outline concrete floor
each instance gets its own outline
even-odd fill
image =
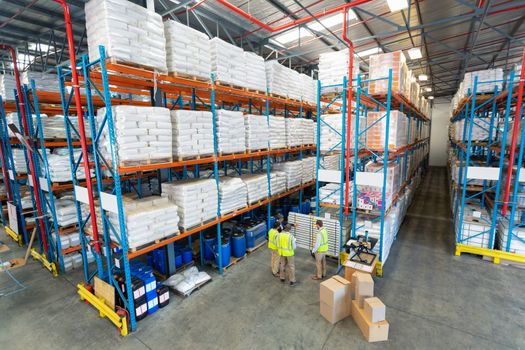
[[[169,306],[140,322],[137,331],[124,339],[108,321],[99,319],[94,309],[80,302],[76,294],[75,284],[81,280],[81,275],[76,273],[54,279],[34,262],[22,269],[13,271],[13,275],[25,286],[24,290],[0,298],[0,349],[26,349],[38,345],[39,349],[121,349],[165,349],[169,348],[192,349],[247,349],[332,349],[337,348],[362,349],[387,347],[394,349],[525,349],[525,271],[511,266],[497,266],[472,256],[454,257],[454,240],[445,172],[445,168],[433,168],[424,181],[404,222],[384,270],[384,277],[376,280],[376,293],[387,305],[387,318],[390,323],[390,340],[386,343],[367,344],[350,317],[332,326],[319,315],[319,286],[310,277],[315,263],[305,251],[299,251],[296,262],[299,284],[295,287],[283,285],[269,273],[269,252],[265,249],[259,250],[232,268],[222,277],[215,275],[213,281],[187,299],[182,299],[172,294]],[[14,284],[3,271],[0,275],[0,291],[4,293],[13,290]],[[21,248],[0,255],[3,260],[22,255]]]

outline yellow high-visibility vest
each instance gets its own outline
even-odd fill
[[[288,232],[283,231],[279,234],[278,241],[278,247],[279,255],[284,257],[293,256],[294,256],[294,252],[292,244],[292,235]]]
[[[275,229],[273,229],[273,228],[269,230],[268,235],[268,248],[272,250],[277,250],[279,232]]]
[[[318,231],[321,235],[321,240],[320,245],[317,251],[317,252],[322,253],[327,252],[328,250],[328,233],[326,229],[327,228],[322,228]]]

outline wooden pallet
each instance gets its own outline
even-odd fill
[[[237,258],[236,258],[232,256],[230,258],[230,262],[227,266],[223,266],[223,271],[224,271],[230,268],[236,264],[244,259],[247,255],[246,254],[241,257]],[[217,269],[219,268],[215,262],[215,260],[214,259],[211,263],[211,265],[212,267]]]
[[[187,231],[192,230],[198,227],[203,226],[216,220],[218,219],[215,217],[210,219],[209,219],[201,222],[193,226],[187,228],[185,227],[179,227],[181,233],[183,233]]]
[[[246,149],[245,151],[229,153],[221,152],[217,153],[219,154],[219,157],[226,156],[242,156],[247,154],[247,153]]]
[[[266,240],[265,240],[256,246],[252,248],[247,248],[246,250],[248,255],[249,254],[253,253],[262,247],[265,246],[268,241]]]
[[[152,243],[150,242],[137,247],[131,248],[129,248],[129,251],[133,253],[135,253],[135,252],[151,245]],[[154,240],[155,245],[156,244],[158,244],[162,241],[169,238],[180,235],[180,230],[176,232],[176,233],[169,236],[162,238],[164,239],[160,239]]]
[[[156,69],[152,67],[132,62],[127,61],[113,57],[108,57],[105,62],[114,65],[118,65],[131,67],[151,72],[155,72]]]
[[[119,162],[119,167],[121,168],[132,167],[149,165],[153,165],[158,164],[158,165],[167,163],[171,163],[173,162],[173,158],[169,157],[171,158],[167,158],[157,159],[151,160],[151,159],[139,161],[123,161]]]
[[[194,291],[198,290],[205,285],[212,281],[212,279],[206,281],[196,285],[195,287],[190,290],[185,294],[180,292],[175,289],[171,289],[174,293],[182,297],[182,298],[186,298],[190,296]]]
[[[248,206],[243,206],[243,207],[231,210],[227,212],[221,213],[221,216],[226,216],[237,213],[238,212],[243,210]]]
[[[251,153],[255,153],[266,152],[270,149],[267,148],[263,148],[259,149],[247,150],[247,152]]]
[[[167,75],[171,77],[180,78],[196,81],[203,82],[210,82],[210,80],[209,78],[205,78],[189,74],[180,72],[174,72],[176,71],[172,72],[168,72],[168,74]]]
[[[73,232],[77,232],[78,230],[78,224],[74,224],[64,227],[59,227],[58,232],[59,235],[68,234]]]
[[[264,197],[264,198],[254,201],[250,202],[250,207],[251,205],[260,204],[266,200],[267,200],[268,197]]]

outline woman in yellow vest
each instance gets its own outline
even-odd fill
[[[290,224],[286,224],[283,231],[279,234],[278,241],[278,250],[280,257],[280,278],[281,282],[285,283],[285,273],[287,272],[289,281],[291,286],[294,286],[296,282],[295,276],[295,272],[294,251],[296,247],[296,240],[294,236],[290,233],[291,228]]]
[[[323,223],[321,220],[317,220],[315,226],[318,231],[316,237],[316,242],[312,250],[315,255],[316,265],[316,274],[312,275],[312,279],[316,280],[320,280],[326,276],[326,253],[328,250],[328,234],[327,229],[323,227]]]
[[[279,277],[279,272],[280,258],[278,250],[278,245],[279,233],[278,229],[280,228],[280,222],[276,221],[273,226],[268,233],[268,247],[271,251],[271,267],[272,273],[274,277]]]

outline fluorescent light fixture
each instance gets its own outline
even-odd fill
[[[428,76],[425,74],[421,74],[418,76],[418,80],[421,81],[426,81],[428,80]]]
[[[324,31],[325,27],[330,28],[343,23],[343,13],[338,13],[338,14],[322,19],[318,22],[314,21],[307,25],[307,27],[313,30],[318,31]],[[357,19],[355,12],[351,9],[349,9],[348,14],[347,20],[349,21]]]
[[[408,8],[408,0],[387,0],[387,3],[389,8],[391,12],[396,12]]]
[[[432,90],[432,88],[428,87],[426,88],[425,89],[426,92],[431,92]]]
[[[428,96],[427,99],[429,100],[433,100],[434,98],[434,96]]]
[[[378,47],[374,47],[376,48],[373,48],[356,53],[361,57],[369,56],[370,55],[377,54],[382,52],[382,49]]]
[[[420,48],[413,48],[409,50],[408,51],[409,58],[413,60],[422,58],[422,54]]]
[[[284,44],[296,41],[303,38],[310,37],[312,36],[312,34],[306,30],[302,28],[296,28],[289,31],[279,35],[274,38],[275,40],[281,44]]]

